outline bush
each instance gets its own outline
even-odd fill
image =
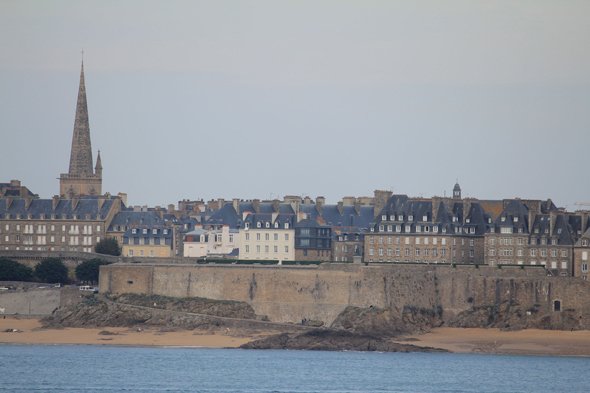
[[[96,244],[95,248],[95,252],[97,253],[116,256],[120,256],[122,252],[122,248],[120,246],[116,238],[110,237],[102,240]]]
[[[99,278],[99,270],[100,266],[109,264],[111,263],[99,258],[94,258],[83,262],[75,268],[75,272],[76,278],[80,281],[87,283],[91,283],[98,282]]]
[[[31,281],[33,273],[33,269],[23,264],[16,261],[5,258],[0,258],[0,281]]]
[[[34,272],[36,277],[41,280],[51,283],[57,283],[66,282],[68,278],[68,269],[59,258],[55,258],[47,258],[43,260],[35,266]]]

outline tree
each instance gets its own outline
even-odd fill
[[[47,282],[52,283],[58,283],[67,281],[68,277],[68,268],[62,263],[61,259],[52,257],[53,258],[47,258],[43,260],[35,266],[35,276],[40,279]]]
[[[97,253],[109,255],[120,256],[122,251],[122,250],[116,238],[112,237],[109,237],[102,240],[96,244],[95,248],[95,252]]]
[[[33,269],[23,264],[16,261],[5,258],[0,258],[0,281],[31,281],[33,273]]]
[[[77,266],[75,270],[76,278],[82,282],[91,283],[97,282],[99,278],[99,270],[100,266],[110,264],[110,262],[104,260],[99,258],[94,258],[83,262]]]

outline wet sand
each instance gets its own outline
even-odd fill
[[[522,354],[531,355],[574,356],[590,356],[590,331],[556,331],[531,329],[511,332],[504,332],[497,329],[451,328],[434,328],[431,333],[406,337],[420,341],[401,341],[399,342],[423,346],[428,346],[445,349],[457,353]]]
[[[162,333],[157,330],[145,330],[141,332],[127,328],[82,328],[42,329],[39,319],[15,319],[7,316],[6,319],[0,319],[0,343],[37,344],[81,344],[104,345],[155,346],[236,347],[255,339],[255,336],[242,336],[232,331],[225,331],[215,334],[191,331]],[[532,355],[575,356],[590,356],[590,331],[553,331],[532,329],[513,332],[503,332],[498,329],[436,328],[430,333],[421,335],[409,336],[398,342],[440,348],[459,353],[523,354]],[[99,332],[106,331],[118,334],[112,335],[100,335]],[[17,329],[19,332],[4,332],[8,329]]]
[[[7,316],[6,319],[0,319],[0,343],[37,344],[81,344],[104,345],[153,346],[180,346],[213,347],[237,347],[254,339],[253,337],[244,337],[229,331],[215,334],[191,331],[162,333],[157,330],[145,330],[141,332],[127,328],[117,328],[113,327],[103,328],[75,328],[53,329],[41,329],[41,322],[37,319],[16,319]],[[115,335],[99,335],[103,331],[118,333]],[[4,332],[8,329],[17,329],[17,332]]]

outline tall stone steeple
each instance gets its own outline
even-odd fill
[[[68,174],[61,174],[60,179],[60,195],[70,197],[81,194],[88,195],[100,195],[102,192],[102,167],[100,153],[97,158],[96,168],[96,174],[92,166],[93,162],[89,124],[84,72],[84,66],[82,62],[74,128],[71,151],[69,170]]]
[[[76,113],[72,143],[69,171],[69,175],[94,175],[92,165],[93,165],[87,104],[84,74],[84,66],[82,61],[79,89],[77,102]]]

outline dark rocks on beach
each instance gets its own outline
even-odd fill
[[[293,334],[285,333],[271,336],[267,338],[244,344],[239,348],[248,349],[281,349],[304,350],[341,351],[368,351],[391,352],[447,352],[446,350],[428,347],[421,347],[413,345],[396,343],[385,339],[373,336],[353,333],[341,330],[317,329],[301,334]]]

